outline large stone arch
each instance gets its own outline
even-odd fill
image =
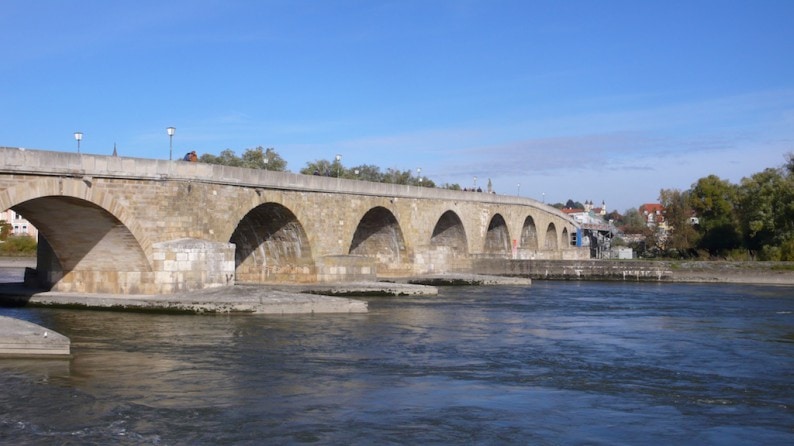
[[[383,206],[376,206],[365,213],[359,222],[357,226],[350,245],[349,254],[369,257],[376,259],[377,275],[404,274],[410,270],[410,263],[402,230],[394,214]]]
[[[558,250],[558,243],[556,227],[553,222],[548,225],[545,236],[544,247],[547,250]]]
[[[249,211],[239,222],[228,242],[235,244],[235,274],[237,282],[306,282],[315,280],[316,272],[310,246],[305,230],[292,211],[278,203],[269,202],[260,205]]]
[[[523,249],[534,250],[538,250],[538,235],[536,225],[534,220],[532,216],[527,216],[523,223],[522,228],[520,242],[519,246]]]
[[[126,228],[138,247],[144,254],[147,259],[151,259],[153,242],[146,234],[141,225],[123,205],[110,195],[103,191],[94,191],[90,179],[81,180],[61,177],[27,181],[5,189],[0,195],[0,209],[13,209],[22,215],[38,228],[40,227],[26,215],[31,213],[31,205],[18,207],[22,204],[39,198],[50,197],[72,198],[81,202],[90,203],[102,210]],[[46,217],[42,219],[58,222],[58,220]],[[151,270],[151,264],[148,260],[147,270]]]
[[[561,244],[561,248],[564,249],[568,248],[570,245],[570,238],[569,234],[568,229],[567,227],[564,227],[562,231],[561,239],[562,238]]]
[[[468,243],[465,229],[460,218],[454,211],[449,210],[441,215],[433,229],[430,241],[430,245],[435,248],[443,247],[449,249],[450,253],[459,256],[468,254]]]
[[[446,210],[438,219],[432,231],[425,259],[418,271],[431,273],[436,272],[463,271],[470,267],[469,248],[469,243],[465,228],[461,219],[457,213],[451,210]]]
[[[509,230],[505,221],[501,214],[496,213],[491,219],[486,234],[483,252],[487,254],[497,254],[504,255],[509,254],[511,250]]]
[[[108,211],[88,201],[72,197],[48,196],[25,201],[11,208],[22,215],[39,229],[39,233],[50,247],[61,270],[65,273],[76,270],[91,271],[104,271],[147,272],[151,271],[151,266],[134,236],[122,222]]]

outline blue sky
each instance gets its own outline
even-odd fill
[[[216,154],[227,147],[240,155],[249,147],[273,147],[288,163],[288,169],[297,173],[308,162],[341,154],[343,165],[373,164],[382,168],[417,169],[438,183],[484,186],[490,178],[496,191],[555,202],[591,200],[621,211],[657,200],[660,189],[687,189],[699,178],[712,174],[734,182],[767,168],[783,165],[785,153],[794,151],[794,1],[557,1],[443,0],[357,1],[272,1],[198,0],[190,1],[0,0],[0,146],[76,152],[75,131],[83,131],[82,152],[111,155],[115,143],[122,156],[168,159],[167,126],[175,126],[174,158],[189,150]]]

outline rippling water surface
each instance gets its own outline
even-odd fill
[[[794,289],[789,287],[571,282],[536,282],[530,287],[445,288],[435,297],[370,298],[368,314],[281,316],[195,316],[45,309],[0,309],[0,314],[37,322],[71,338],[74,357],[71,361],[0,360],[0,443],[14,444],[522,444],[794,444]]]

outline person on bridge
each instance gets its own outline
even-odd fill
[[[183,159],[185,161],[193,162],[197,162],[199,160],[195,151],[191,151],[186,154]]]

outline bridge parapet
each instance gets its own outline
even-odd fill
[[[0,156],[3,162],[1,172],[76,177],[163,180],[201,182],[246,187],[349,194],[371,196],[483,202],[534,207],[575,223],[570,217],[558,210],[531,198],[514,196],[385,183],[378,183],[350,179],[245,168],[176,160],[163,160],[22,149],[0,146]]]

